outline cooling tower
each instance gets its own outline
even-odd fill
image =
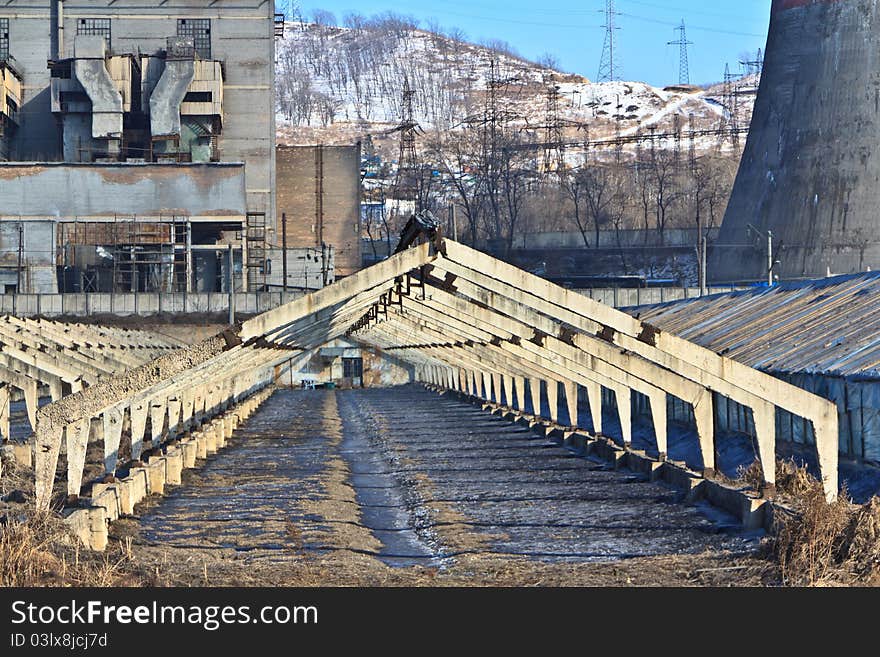
[[[880,0],[773,0],[764,67],[747,143],[717,243],[710,258],[708,273],[712,281],[767,280],[767,240],[748,228],[750,224],[773,233],[774,273],[781,279],[825,277],[827,270],[837,274],[880,268]]]

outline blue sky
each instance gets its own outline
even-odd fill
[[[689,48],[690,80],[697,84],[719,81],[722,77],[725,63],[730,62],[732,71],[739,70],[738,61],[741,55],[764,47],[771,0],[616,0],[617,21],[617,61],[622,64],[622,78],[660,85],[678,82],[679,48],[666,43],[678,38],[674,29],[684,18],[688,39],[694,43]],[[596,79],[604,38],[604,0],[557,0],[547,3],[530,0],[440,0],[436,2],[414,2],[403,0],[300,0],[301,11],[307,20],[317,8],[332,12],[340,25],[346,14],[357,13],[369,16],[390,11],[415,17],[425,25],[432,21],[444,27],[458,27],[473,41],[499,39],[508,42],[525,57],[536,59],[546,52],[553,55],[565,70]]]

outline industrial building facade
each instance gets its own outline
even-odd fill
[[[0,5],[0,161],[0,221],[18,224],[15,231],[3,231],[1,289],[23,292],[154,291],[180,292],[221,291],[231,283],[238,289],[258,290],[265,286],[267,251],[275,236],[274,40],[277,28],[273,3],[264,0],[84,0],[14,0]],[[58,269],[56,290],[44,276],[21,278],[22,257],[30,271],[32,258],[39,258],[41,266]],[[55,235],[37,251],[25,247],[29,235]],[[15,283],[6,265],[16,259]]]

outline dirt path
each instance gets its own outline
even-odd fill
[[[231,445],[185,476],[184,485],[140,507],[138,518],[115,523],[111,531],[128,545],[135,564],[152,584],[365,585],[627,585],[758,584],[766,575],[767,563],[755,555],[759,536],[740,532],[731,518],[708,507],[684,506],[677,491],[628,472],[611,472],[604,464],[576,457],[525,430],[455,400],[412,387],[389,390],[327,391],[279,391],[235,434]]]

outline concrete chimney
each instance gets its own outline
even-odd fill
[[[774,273],[785,279],[822,277],[826,272],[851,273],[867,266],[880,267],[880,32],[880,0],[773,0],[764,67],[748,139],[727,211],[708,268],[712,282],[767,279],[767,241],[751,241],[747,234],[748,223],[773,234]]]

